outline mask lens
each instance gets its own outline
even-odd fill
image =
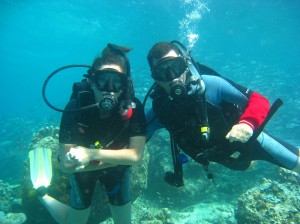
[[[95,76],[94,81],[98,90],[100,91],[113,92],[118,92],[123,89],[123,91],[126,87],[126,83],[127,77],[126,75],[115,71],[105,70],[100,70],[96,72],[95,71]]]
[[[163,59],[155,65],[152,69],[152,75],[153,79],[160,81],[171,81],[175,79],[180,77],[185,71],[187,68],[186,64],[183,58],[179,57],[177,58],[167,58]]]

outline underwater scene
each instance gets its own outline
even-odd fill
[[[40,200],[31,180],[30,167],[31,150],[38,148],[48,148],[52,150],[47,154],[51,159],[51,182],[47,189],[47,194],[66,205],[70,204],[70,187],[67,174],[61,171],[58,155],[59,141],[59,127],[62,114],[49,107],[46,101],[56,108],[64,108],[71,96],[73,83],[81,81],[95,58],[108,43],[126,46],[133,49],[128,54],[134,86],[135,95],[142,103],[153,82],[146,55],[156,42],[177,40],[184,44],[195,60],[215,70],[222,76],[265,96],[271,104],[280,98],[283,103],[266,125],[265,130],[293,147],[300,148],[300,101],[299,97],[300,65],[300,1],[291,0],[75,0],[0,0],[0,103],[0,224],[52,224],[57,223]],[[209,170],[189,157],[182,166],[184,185],[180,187],[172,186],[164,180],[166,172],[173,171],[173,166],[169,133],[162,129],[155,133],[147,143],[142,162],[132,168],[131,182],[132,224],[265,224],[300,224],[300,162],[298,154],[298,173],[264,161],[254,161],[246,171],[234,171],[211,161],[209,165]],[[113,223],[107,197],[101,185],[96,185],[90,213],[87,224],[104,224]],[[71,66],[58,72],[48,80],[50,74],[64,66]],[[151,97],[145,103],[145,112],[151,107]]]

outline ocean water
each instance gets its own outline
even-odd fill
[[[149,50],[154,43],[161,41],[181,40],[188,47],[196,60],[213,68],[221,74],[264,95],[273,103],[279,97],[285,102],[266,127],[270,132],[294,145],[300,146],[300,122],[299,118],[300,106],[299,94],[300,72],[300,2],[295,0],[155,0],[61,0],[0,0],[0,98],[1,102],[0,113],[0,169],[0,179],[12,183],[18,183],[22,176],[23,162],[27,157],[29,143],[33,134],[46,125],[59,125],[60,114],[47,107],[43,100],[41,92],[44,81],[51,72],[62,66],[73,64],[91,64],[95,56],[109,43],[124,45],[133,48],[129,55],[137,96],[142,100],[152,83],[146,57]],[[58,107],[62,108],[69,98],[73,82],[81,79],[86,70],[78,68],[62,72],[50,81],[46,91],[49,100]],[[16,173],[13,177],[10,172]]]

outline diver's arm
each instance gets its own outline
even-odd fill
[[[217,106],[221,106],[222,102],[232,103],[233,104],[238,105],[243,109],[243,113],[240,119],[239,123],[243,123],[248,125],[254,130],[258,128],[262,123],[265,119],[269,111],[270,107],[269,101],[264,97],[256,92],[244,87],[237,84],[231,80],[216,76],[210,76],[204,75],[203,78],[205,83],[207,87],[207,91],[206,93],[208,101]]]
[[[145,115],[146,115],[147,128],[146,135],[146,141],[148,142],[155,132],[160,129],[164,127],[158,118],[155,114],[152,107],[150,109],[146,111]]]
[[[75,168],[75,166],[74,161],[67,156],[67,154],[70,150],[72,148],[76,147],[76,144],[66,144],[60,143],[59,146],[59,159],[61,168],[63,172],[68,173],[74,172]]]
[[[252,93],[248,101],[248,103],[243,113],[240,118],[239,123],[243,123],[248,125],[254,130],[256,130],[263,122],[267,116],[268,113],[270,109],[270,104],[268,100],[264,97],[256,92],[252,92]]]
[[[68,173],[81,172],[86,171],[90,171],[102,169],[114,166],[116,166],[116,164],[111,164],[100,161],[93,161],[91,162],[82,169],[78,170],[78,163],[68,155],[68,152],[69,154],[71,148],[74,148],[78,145],[74,144],[64,144],[60,143],[59,148],[59,156],[61,168],[63,172]]]
[[[261,95],[246,88],[237,84],[230,80],[215,76],[204,76],[205,82],[207,85],[207,93],[206,93],[208,101],[217,106],[221,107],[223,102],[231,103],[237,105],[243,109],[243,113],[240,118],[237,124],[235,124],[227,134],[225,138],[229,140],[230,142],[237,141],[244,143],[248,141],[252,135],[254,130],[258,128],[262,124],[266,117],[270,109],[270,105],[267,99]]]
[[[93,162],[91,165],[91,161],[101,161],[102,163],[109,164],[113,166],[120,165],[134,165],[138,164],[141,160],[144,152],[145,143],[146,139],[145,136],[134,136],[129,138],[129,147],[125,149],[91,149],[79,146],[75,148],[71,149],[69,155],[75,162],[77,166],[76,170],[81,172],[93,167],[96,168],[98,167]],[[99,166],[104,165],[99,162]]]
[[[253,134],[253,131],[257,129],[263,122],[267,116],[268,113],[270,109],[270,106],[268,101],[266,98],[255,92],[253,92],[250,97],[247,105],[244,111],[239,120],[238,124],[234,125],[228,133],[227,132],[226,139],[227,139],[231,142],[238,141],[244,143],[248,141]]]
[[[142,159],[144,151],[145,146],[146,138],[145,136],[133,136],[135,137],[130,137],[129,142],[129,147],[125,149],[114,150],[110,149],[104,149],[99,151],[91,150],[90,156],[95,160],[99,160],[103,162],[108,163],[120,165],[135,165],[139,163]]]

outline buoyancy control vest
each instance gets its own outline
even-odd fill
[[[203,145],[206,148],[210,147],[220,142],[233,125],[237,123],[243,111],[236,105],[228,103],[222,103],[221,109],[207,102],[205,102],[207,109],[207,113],[210,129],[212,139],[208,141],[205,141],[201,138],[199,130],[200,120],[203,119],[197,110],[199,106],[199,101],[202,97],[202,95],[196,95],[188,96],[179,102],[171,100],[162,88],[157,85],[155,88],[154,93],[151,94],[153,110],[168,131],[174,135],[175,142],[180,145],[183,150],[191,143],[195,143],[196,148]],[[197,62],[196,67],[200,75],[207,75],[220,76],[217,72],[210,68]]]
[[[129,126],[129,120],[122,119],[122,115],[119,113],[115,113],[112,117],[105,119],[101,119],[101,122],[99,122],[98,113],[97,107],[92,109],[75,112],[78,120],[80,121],[80,126],[77,131],[78,131],[78,138],[82,144],[88,147],[101,148],[108,148],[112,146],[116,148],[124,147],[128,142],[120,142],[120,140],[126,139],[125,135],[125,131]],[[95,103],[94,100],[94,94],[90,86],[90,85],[85,78],[80,82],[75,82],[73,85],[73,91],[71,95],[70,100],[76,100],[76,103],[79,109]],[[108,127],[110,131],[108,133]]]
[[[164,125],[167,130],[169,131],[171,140],[171,146],[174,168],[174,173],[167,171],[165,179],[169,184],[179,187],[183,185],[182,166],[178,158],[181,156],[180,149],[196,161],[202,164],[207,172],[209,162],[208,158],[215,155],[219,157],[226,157],[231,155],[235,150],[228,150],[229,142],[225,140],[225,136],[233,125],[237,123],[243,111],[236,105],[228,103],[223,103],[221,109],[207,102],[206,101],[205,93],[198,95],[188,96],[179,102],[172,101],[165,91],[157,85],[155,85],[153,93],[149,96],[153,99],[152,104],[153,109],[156,115]],[[220,76],[217,72],[210,68],[199,63],[195,63],[196,68],[200,75],[207,75]],[[207,126],[210,128],[210,135],[209,139],[203,139],[203,135],[201,132],[201,125],[203,125],[203,120],[200,119],[206,119],[208,122]],[[205,106],[206,115],[200,114],[199,106],[204,106]],[[212,178],[212,174],[208,174],[208,178]],[[222,149],[227,148],[226,151]]]
[[[202,151],[213,147],[220,144],[222,142],[226,142],[225,136],[234,124],[238,123],[239,118],[242,112],[238,107],[232,104],[228,104],[224,103],[222,110],[206,102],[207,108],[207,113],[210,129],[210,137],[209,141],[204,140],[201,135],[199,128],[200,124],[198,115],[196,109],[197,105],[197,101],[196,97],[188,97],[179,103],[171,100],[166,96],[159,96],[153,100],[153,110],[167,130],[173,135],[175,143],[187,154],[194,158]]]
[[[87,80],[88,79],[84,79],[80,82],[76,82],[73,84],[72,93],[70,99],[70,100],[75,99],[77,102],[77,106],[78,104],[79,108],[87,106],[94,103],[94,95],[92,91],[91,87]]]

